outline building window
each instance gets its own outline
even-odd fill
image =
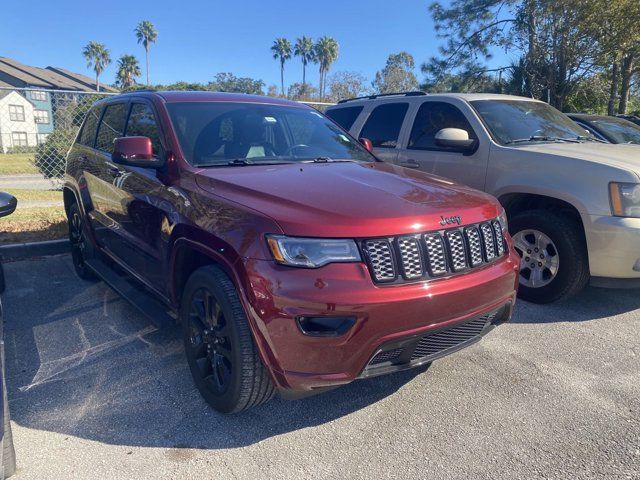
[[[34,110],[35,122],[35,123],[42,124],[48,124],[50,123],[49,114],[48,110]]]
[[[9,117],[11,121],[17,121],[24,122],[25,118],[24,107],[20,105],[9,105]]]
[[[47,93],[43,91],[30,91],[30,96],[32,100],[41,101],[46,101],[47,99]]]
[[[27,133],[25,132],[12,132],[12,142],[14,147],[24,147],[28,146],[27,137]]]

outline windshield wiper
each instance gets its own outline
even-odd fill
[[[563,138],[548,136],[534,135],[528,138],[515,139],[505,143],[510,144],[527,142],[546,141],[554,142],[555,141],[561,141],[575,143],[580,143],[579,139],[575,138]]]
[[[605,141],[592,136],[583,136],[581,135],[575,138],[578,140],[589,141],[593,141],[601,143],[609,143]]]
[[[245,159],[240,158],[236,158],[227,162],[227,165],[236,166],[236,165],[240,166],[244,166],[249,165],[253,163]]]

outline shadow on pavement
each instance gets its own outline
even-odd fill
[[[626,313],[640,308],[640,291],[636,289],[611,289],[588,287],[577,295],[567,300],[545,305],[539,305],[522,301],[518,301],[512,322],[519,323],[581,322],[595,320]]]
[[[60,256],[7,264],[6,320],[5,333],[8,384],[12,419],[21,426],[32,429],[45,430],[111,444],[150,447],[215,449],[241,447],[280,434],[328,422],[383,400],[425,370],[421,369],[357,382],[318,396],[291,402],[278,399],[239,415],[223,416],[210,409],[195,390],[184,357],[178,328],[158,330],[102,283],[88,283],[75,278],[68,256]]]

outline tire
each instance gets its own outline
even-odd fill
[[[7,478],[15,474],[16,468],[15,452],[12,434],[10,418],[10,413],[6,383],[6,374],[3,368],[2,374],[3,400],[3,429],[4,435],[2,441],[2,475],[0,478]],[[0,352],[3,358],[1,359],[2,367],[5,365],[4,356],[4,346],[2,346]],[[2,319],[1,305],[0,308],[0,322]]]
[[[578,293],[586,286],[590,277],[586,244],[581,225],[575,218],[564,213],[545,210],[532,210],[517,214],[509,220],[509,230],[514,242],[516,249],[521,256],[520,283],[518,295],[521,299],[535,303],[549,303],[568,298]],[[544,245],[547,240],[551,242],[545,250],[539,247],[529,248],[538,245]],[[534,272],[543,272],[536,276]]]
[[[227,275],[217,266],[205,266],[195,271],[188,280],[183,292],[180,313],[186,357],[196,386],[207,403],[216,410],[223,413],[235,413],[254,407],[271,399],[276,393],[270,377],[259,356],[248,323],[245,313],[234,285]]]
[[[69,238],[71,245],[71,252],[74,269],[79,278],[86,280],[97,280],[97,276],[86,265],[85,260],[91,257],[93,253],[93,248],[88,238],[87,231],[83,218],[78,205],[74,203],[69,209],[68,217],[69,233]]]

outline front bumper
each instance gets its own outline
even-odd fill
[[[451,327],[508,305],[507,319],[514,303],[518,280],[519,255],[511,248],[509,254],[497,262],[461,275],[412,284],[377,286],[372,282],[367,266],[357,263],[331,264],[319,269],[299,269],[280,266],[271,261],[244,259],[251,290],[246,293],[255,330],[259,335],[263,358],[280,390],[302,392],[333,387],[348,383],[363,375],[366,366],[383,345],[409,338],[420,337],[439,329]],[[355,318],[355,325],[341,337],[313,337],[305,335],[299,329],[295,319],[300,316],[346,316]]]
[[[640,279],[640,218],[627,218],[607,216],[583,215],[583,222],[585,226],[591,276],[598,278],[603,284],[602,279],[627,279],[633,283],[632,279]]]

